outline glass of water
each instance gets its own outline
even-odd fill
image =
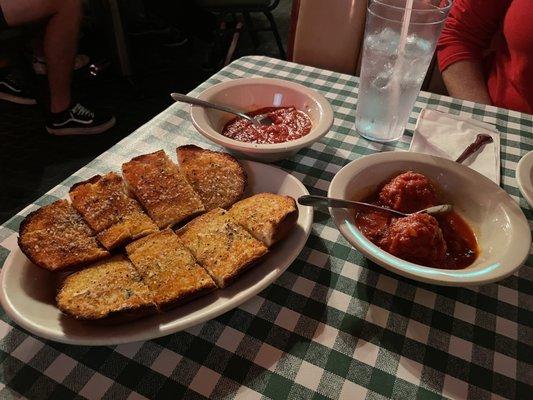
[[[438,38],[451,5],[451,0],[371,0],[368,7],[364,39],[363,52],[356,116],[356,130],[362,136],[372,141],[388,142],[397,140],[403,135],[409,116],[417,97],[432,59]]]

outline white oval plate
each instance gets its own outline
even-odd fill
[[[516,177],[518,186],[520,191],[525,199],[528,203],[531,208],[533,208],[533,151],[530,151],[520,159],[516,171]]]
[[[212,319],[238,306],[264,289],[286,270],[296,258],[304,246],[310,233],[313,220],[313,211],[311,207],[299,206],[299,216],[296,227],[286,239],[272,247],[271,251],[263,260],[241,276],[228,288],[219,290],[162,314],[152,316],[118,325],[102,326],[79,322],[62,314],[55,306],[56,275],[36,266],[27,259],[17,246],[15,234],[12,238],[11,252],[0,274],[0,301],[7,314],[20,326],[38,336],[55,341],[71,344],[84,345],[111,345],[151,339],[171,334]],[[306,188],[299,180],[288,173],[276,167],[250,161],[241,161],[247,171],[249,182],[246,195],[263,192],[271,192],[291,196],[296,199],[300,196],[309,194]]]
[[[531,234],[528,222],[519,206],[506,192],[488,178],[465,166],[443,158],[418,153],[398,151],[373,154],[355,160],[343,167],[333,178],[328,191],[328,196],[338,198],[356,200],[364,198],[376,190],[377,186],[397,173],[411,170],[424,174],[439,186],[444,202],[453,204],[454,208],[471,226],[477,238],[480,254],[474,263],[465,269],[451,270],[432,268],[411,263],[391,255],[369,241],[355,226],[353,212],[349,212],[345,209],[329,209],[334,221],[342,235],[358,250],[367,257],[388,270],[412,279],[433,284],[451,286],[477,286],[500,280],[510,275],[520,267],[528,256],[531,244]]]

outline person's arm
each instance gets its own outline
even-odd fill
[[[444,82],[451,96],[480,103],[488,104],[492,103],[487,87],[483,69],[483,60],[484,52],[488,50],[495,33],[499,30],[507,8],[511,0],[455,0],[438,42],[437,49],[437,55]]]
[[[442,73],[443,80],[450,96],[483,104],[491,104],[492,102],[488,92],[486,82],[480,61],[464,60],[454,63],[447,67]]]

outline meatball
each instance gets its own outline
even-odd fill
[[[379,199],[382,204],[392,209],[407,213],[415,212],[428,207],[438,204],[435,190],[428,178],[421,174],[410,171],[401,174],[393,179],[383,187],[379,194]]]
[[[443,235],[436,219],[428,214],[423,213],[421,214],[415,214],[402,218],[395,219],[391,224],[385,237],[380,241],[379,245],[388,252],[402,259],[419,264],[429,266],[435,266],[444,259],[447,250]]]

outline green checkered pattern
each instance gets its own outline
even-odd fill
[[[437,287],[412,281],[392,274],[364,258],[341,237],[327,213],[316,211],[313,229],[307,245],[297,259],[275,283],[243,305],[211,321],[179,333],[154,340],[110,347],[83,347],[60,344],[40,339],[19,328],[2,312],[0,323],[0,398],[107,399],[180,398],[299,399],[464,398],[475,399],[530,399],[533,392],[533,373],[530,364],[533,360],[533,257],[514,275],[498,283],[470,289]],[[358,78],[263,57],[245,57],[225,68],[195,90],[193,95],[220,81],[251,76],[275,77],[300,83],[325,94],[335,110],[335,124],[324,139],[278,165],[302,181],[312,194],[324,195],[333,176],[347,163],[364,155],[384,150],[407,149],[418,114],[423,107],[474,117],[495,125],[501,133],[502,186],[520,205],[533,227],[533,214],[518,191],[514,175],[519,158],[533,148],[533,116],[421,92],[409,122],[408,130],[400,142],[393,144],[378,144],[367,141],[354,134],[354,114],[357,98]],[[65,195],[71,184],[109,170],[119,170],[122,163],[134,156],[163,148],[172,155],[176,146],[191,143],[216,148],[196,133],[188,119],[188,106],[174,104],[0,227],[0,244],[17,232],[20,221],[32,210]],[[0,264],[4,262],[10,251],[0,246]]]

